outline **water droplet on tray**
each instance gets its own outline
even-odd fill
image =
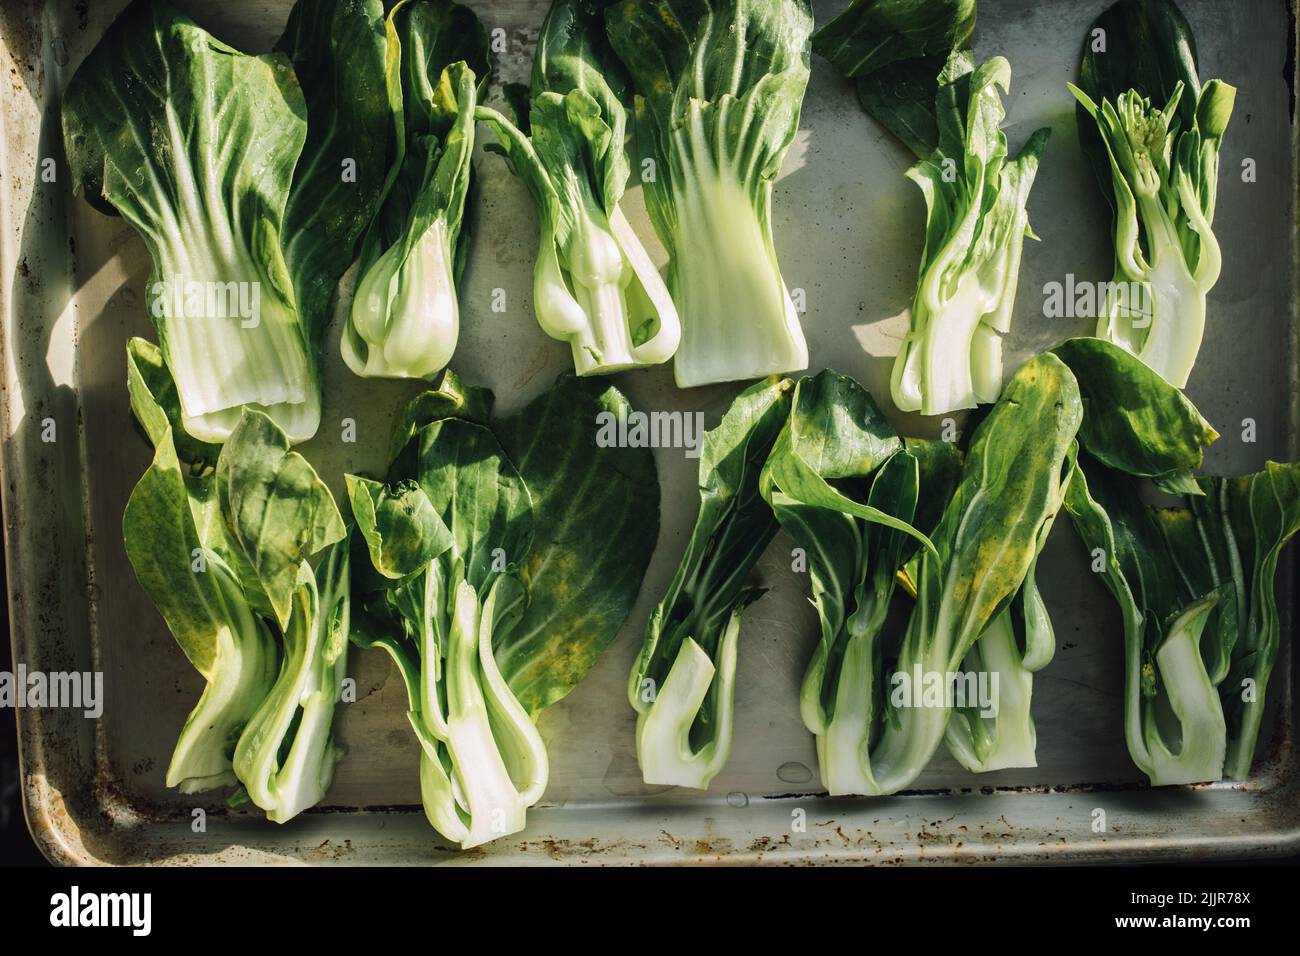
[[[775,775],[782,781],[788,783],[806,783],[813,779],[813,775],[810,769],[802,763],[795,761],[789,761],[778,767]]]

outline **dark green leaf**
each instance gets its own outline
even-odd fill
[[[382,191],[388,168],[387,145],[390,117],[385,70],[386,41],[381,0],[297,0],[276,48],[290,59],[307,104],[307,136],[293,178],[284,224],[284,256],[294,282],[300,309],[316,337],[327,323],[327,307],[340,277],[350,265],[356,246],[374,211]]]
[[[530,597],[522,618],[514,627],[493,633],[497,664],[521,704],[533,715],[566,695],[585,675],[618,632],[633,605],[659,533],[659,486],[652,450],[598,446],[595,441],[601,416],[626,417],[633,410],[625,397],[606,380],[563,375],[552,388],[517,413],[496,423],[492,428],[532,494],[534,510],[534,542],[520,571]]]
[[[976,0],[853,0],[848,8],[819,29],[813,36],[813,51],[830,61],[839,74],[849,79],[866,76],[898,62],[936,58],[941,65],[952,50],[968,46],[973,35],[976,17]]]
[[[515,573],[523,566],[533,542],[533,504],[529,489],[491,431],[486,427],[461,419],[445,418],[423,427],[418,434],[418,481],[443,524],[450,530],[454,542],[449,559],[464,563],[463,579],[482,596],[493,579],[506,571]]]
[[[1129,352],[1101,339],[1076,337],[1052,349],[1076,374],[1086,413],[1079,435],[1080,444],[1094,459],[1128,474],[1164,480],[1168,488],[1184,489],[1186,483],[1180,476],[1201,466],[1204,449],[1219,436],[1184,395]]]
[[[487,425],[495,399],[489,389],[467,385],[450,369],[445,369],[435,387],[418,395],[405,405],[395,421],[389,444],[388,460],[391,465],[406,448],[415,434],[426,425],[444,418],[461,418],[479,424]]]

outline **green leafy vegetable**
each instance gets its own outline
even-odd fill
[[[547,754],[533,721],[540,710],[563,697],[587,672],[622,624],[631,607],[658,534],[658,484],[651,451],[596,447],[596,415],[628,413],[626,398],[599,379],[561,378],[549,392],[506,420],[486,421],[491,394],[463,386],[447,371],[435,392],[416,399],[398,422],[398,439],[406,444],[389,469],[393,487],[349,475],[348,487],[359,534],[380,579],[360,597],[352,640],[363,646],[381,646],[391,654],[407,686],[412,725],[421,744],[420,782],[426,817],[442,835],[468,848],[522,829],[527,809],[543,795],[548,775]],[[483,409],[484,418],[462,417],[467,409]],[[479,393],[478,401],[462,402],[449,398]]]
[[[153,464],[134,489],[124,514],[123,533],[127,554],[142,587],[152,598],[186,656],[207,681],[205,691],[184,725],[167,772],[166,784],[187,793],[235,784],[231,761],[236,741],[274,683],[279,657],[267,623],[250,611],[237,577],[216,553],[205,552],[192,512],[191,493],[167,431],[159,443]]]
[[[621,0],[606,11],[609,40],[631,75],[636,92],[634,122],[641,177],[652,224],[670,254],[668,285],[681,320],[682,340],[674,361],[678,387],[752,378],[805,368],[809,359],[799,320],[776,259],[771,226],[772,189],[784,154],[794,139],[809,73],[809,37],[813,21],[807,0]]]
[[[1106,341],[1070,340],[1055,351],[1074,369],[1087,399],[1078,473],[1067,494],[1066,509],[1123,614],[1125,647],[1125,729],[1130,755],[1155,786],[1248,777],[1260,728],[1265,692],[1278,647],[1278,621],[1274,582],[1280,550],[1300,527],[1300,467],[1269,462],[1262,472],[1236,478],[1185,479],[1192,491],[1178,507],[1154,507],[1143,502],[1143,482],[1199,466],[1204,448],[1218,437],[1176,388],[1145,368],[1137,358]],[[1133,405],[1102,402],[1098,396],[1115,396]]]
[[[1002,388],[1002,337],[1009,332],[1025,236],[1034,238],[1025,207],[1051,130],[1035,130],[1017,156],[1011,158],[1001,125],[1006,115],[1001,96],[1010,92],[1011,69],[1006,59],[997,56],[977,65],[968,47],[975,27],[975,0],[857,0],[813,37],[813,48],[855,84],[861,105],[921,160],[906,173],[924,193],[927,210],[925,244],[907,333],[892,370],[891,394],[898,409],[936,415],[995,401]]]
[[[940,77],[935,104],[939,134],[939,147],[907,173],[925,195],[927,207],[926,239],[908,332],[894,366],[890,389],[897,408],[933,415],[995,401],[1002,387],[1002,336],[1009,332],[1024,238],[1031,235],[1026,204],[1049,133],[1045,128],[1035,132],[1015,159],[1008,156],[1006,136],[999,127],[1005,115],[998,89],[1009,93],[1010,67],[1006,60],[997,56],[976,67],[968,51],[954,52]]]
[[[121,215],[145,241],[152,261],[148,299],[162,354],[174,382],[184,431],[202,442],[224,442],[247,406],[263,409],[294,443],[315,434],[320,415],[319,344],[328,297],[373,206],[374,191],[362,186],[348,190],[333,188],[340,172],[328,162],[339,150],[337,127],[356,140],[364,163],[366,144],[381,129],[382,114],[363,92],[381,76],[382,60],[366,41],[380,4],[302,1],[295,10],[281,52],[255,57],[234,50],[158,0],[135,0],[112,25],[70,81],[63,107],[64,136],[74,184],[97,209]],[[290,58],[312,67],[309,87],[300,85]]]
[[[665,362],[675,352],[681,335],[676,310],[663,280],[618,205],[627,180],[625,86],[622,68],[609,53],[602,12],[608,0],[556,0],[542,25],[533,72],[526,134],[495,110],[480,106],[475,114],[495,132],[500,143],[493,147],[508,157],[526,185],[538,209],[541,232],[534,279],[534,310],[546,334],[571,344],[575,370],[580,375],[599,374]]]
[[[459,310],[456,287],[467,253],[459,239],[470,184],[476,98],[489,69],[486,32],[471,10],[449,0],[407,0],[394,6],[387,18],[386,68],[393,158],[377,213],[362,241],[355,290],[340,344],[347,365],[359,376],[394,378],[432,378],[451,360],[459,334]]]
[[[833,700],[849,709],[828,714],[841,736],[835,748],[820,743],[823,760],[836,764],[825,778],[835,780],[840,793],[889,794],[913,782],[947,734],[950,748],[970,750],[974,770],[986,761],[987,750],[975,736],[988,729],[968,725],[949,731],[953,707],[946,690],[976,644],[991,635],[1006,642],[995,623],[1025,583],[1070,479],[1071,451],[1082,411],[1077,386],[1068,369],[1054,356],[1042,354],[1024,365],[1009,382],[1002,396],[975,431],[960,480],[930,537],[934,550],[921,548],[907,569],[918,598],[897,653],[887,668],[876,641],[859,640],[856,658],[842,664]],[[1027,700],[1021,714],[1007,716],[1022,733],[1028,720]],[[893,501],[908,505],[911,475],[899,464],[909,490]],[[897,553],[885,550],[880,575]],[[924,691],[928,685],[943,689],[934,700]],[[995,652],[985,652],[981,662],[1000,661]],[[871,489],[886,477],[883,470]]]
[[[637,714],[637,755],[646,783],[706,788],[730,755],[734,705],[734,677],[742,611],[763,592],[746,585],[748,574],[778,529],[776,519],[759,490],[760,473],[788,415],[792,381],[771,379],[753,385],[735,399],[717,427],[705,434],[699,468],[700,509],[682,560],[668,589],[648,621],[642,648],[628,680],[628,697]]]
[[[920,544],[930,547],[930,541],[912,525],[923,490],[947,500],[957,457],[951,445],[938,443],[925,454],[913,454],[894,433],[868,394],[852,379],[827,371],[797,383],[790,415],[761,474],[760,489],[782,527],[809,556],[812,599],[821,623],[821,637],[803,678],[799,706],[804,723],[816,736],[823,785],[833,794],[863,792],[859,754],[869,743],[873,718],[886,698],[881,676],[884,648],[882,631],[900,568]]]
[[[246,409],[212,470],[197,475],[179,459],[171,425],[156,432],[155,460],[133,491],[123,516],[123,538],[131,566],[184,652],[208,683],[179,738],[167,776],[167,784],[191,792],[238,783],[271,820],[282,823],[323,799],[342,753],[330,734],[334,710],[346,671],[350,605],[350,578],[344,526],[328,491],[303,458],[287,450],[288,440],[266,414]],[[133,403],[143,421],[166,414],[146,391],[133,393]],[[306,559],[322,549],[326,553],[317,572]]]
[[[1195,43],[1188,24],[1172,0],[1120,0],[1094,22],[1080,72],[1080,87],[1069,86],[1077,99],[1081,140],[1114,213],[1116,273],[1098,324],[1097,335],[1129,350],[1176,387],[1186,386],[1204,333],[1207,295],[1220,276],[1221,254],[1213,230],[1221,143],[1235,103],[1236,89],[1216,79],[1201,86],[1197,72]]]
[[[840,75],[855,82],[862,109],[880,122],[922,160],[928,157],[939,147],[939,132],[934,108],[939,76],[951,51],[969,48],[975,27],[977,0],[854,0],[847,9],[813,34],[812,51],[826,58]]]

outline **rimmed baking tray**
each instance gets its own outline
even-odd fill
[[[59,136],[60,90],[122,5],[25,1],[0,9],[0,89],[3,337],[3,495],[14,662],[34,671],[103,671],[106,703],[98,721],[71,710],[21,709],[19,719],[26,816],[43,852],[58,863],[716,863],[1121,861],[1295,852],[1300,845],[1293,661],[1286,644],[1269,689],[1271,713],[1250,781],[1188,789],[1148,790],[1126,755],[1121,724],[1121,637],[1113,604],[1085,567],[1067,522],[1059,522],[1039,573],[1061,640],[1056,661],[1034,681],[1039,767],[974,776],[940,752],[912,792],[881,800],[818,797],[813,742],[798,720],[797,685],[817,630],[802,577],[790,571],[790,542],[779,536],[758,568],[771,591],[748,612],[742,642],[734,754],[707,794],[644,786],[637,770],[625,681],[647,615],[672,573],[695,513],[695,464],[677,448],[657,451],[664,501],[660,543],[629,623],[585,682],[541,719],[552,762],[551,785],[524,832],[467,853],[445,845],[419,811],[416,753],[400,680],[380,652],[354,654],[359,701],[342,707],[340,732],[349,752],[324,805],[283,827],[223,806],[219,795],[180,796],[163,785],[177,731],[202,687],[126,565],[119,532],[122,508],[150,453],[130,425],[122,358],[127,336],[151,333],[143,305],[148,256],[131,229],[70,195]],[[1224,249],[1223,277],[1211,295],[1209,325],[1189,393],[1224,435],[1208,456],[1211,470],[1243,471],[1297,456],[1294,75],[1295,23],[1284,0],[1182,0],[1199,42],[1203,77],[1221,76],[1241,89],[1225,145],[1216,230]],[[883,397],[913,284],[924,222],[921,194],[902,177],[908,156],[863,114],[824,61],[816,60],[798,137],[786,160],[775,200],[776,244],[788,285],[805,291],[813,369],[833,364]],[[981,0],[977,54],[1007,54],[1014,70],[1007,128],[1014,148],[1038,125],[1054,130],[1029,207],[1041,243],[1027,244],[1007,366],[1069,335],[1090,333],[1091,320],[1044,318],[1045,284],[1110,277],[1107,213],[1078,151],[1072,102],[1063,84],[1074,78],[1081,39],[1105,0]],[[462,337],[455,363],[465,378],[492,385],[507,410],[540,392],[569,362],[567,346],[546,339],[531,317],[530,294],[537,221],[523,189],[498,158],[480,155],[477,221],[462,299]],[[324,425],[305,451],[338,490],[341,473],[378,464],[392,413],[416,388],[355,379],[339,363],[334,332],[328,338]],[[251,52],[268,49],[284,23],[290,0],[212,4],[176,4],[226,41]],[[503,43],[496,80],[525,80],[546,0],[468,0]],[[735,388],[675,391],[668,369],[618,376],[638,408],[701,410],[716,420]],[[636,187],[624,202],[633,224],[656,250]],[[1293,573],[1283,570],[1284,633],[1291,633]],[[898,415],[907,432],[934,434],[939,423]],[[356,444],[341,441],[342,418],[357,420]],[[488,307],[495,290],[505,290],[506,313]],[[839,1],[816,4],[819,20],[839,10]]]

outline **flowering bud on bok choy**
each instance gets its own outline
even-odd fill
[[[1186,386],[1204,334],[1207,296],[1219,278],[1222,258],[1213,230],[1221,143],[1235,103],[1236,89],[1216,79],[1200,86],[1194,38],[1183,15],[1171,0],[1122,0],[1101,14],[1089,34],[1107,36],[1107,50],[1098,52],[1090,43],[1082,62],[1079,87],[1069,86],[1078,101],[1080,139],[1114,213],[1115,275],[1098,323],[1097,335],[1130,351],[1177,388]]]
[[[682,323],[682,341],[675,358],[675,382],[682,388],[800,370],[808,365],[808,350],[796,311],[779,269],[772,237],[771,209],[773,184],[796,131],[809,72],[811,11],[807,0],[620,0],[606,10],[609,39],[631,75],[635,89],[635,140],[647,208],[654,228],[670,254],[668,284]]]
[[[476,115],[495,132],[500,144],[485,147],[505,154],[525,183],[537,207],[541,234],[534,275],[534,311],[546,334],[571,344],[575,370],[580,375],[600,374],[665,362],[676,351],[681,334],[675,306],[659,273],[618,205],[627,180],[625,86],[622,68],[610,54],[605,37],[602,0],[556,0],[542,26],[532,76],[530,113],[519,118],[522,130],[496,111],[480,106]]]
[[[367,377],[432,379],[454,354],[459,332],[459,305],[455,285],[463,268],[466,250],[459,242],[470,180],[478,86],[485,82],[488,67],[486,34],[471,10],[448,0],[407,0],[393,8],[388,17],[388,82],[395,154],[379,209],[362,242],[355,289],[341,338],[342,357],[356,374]]]

